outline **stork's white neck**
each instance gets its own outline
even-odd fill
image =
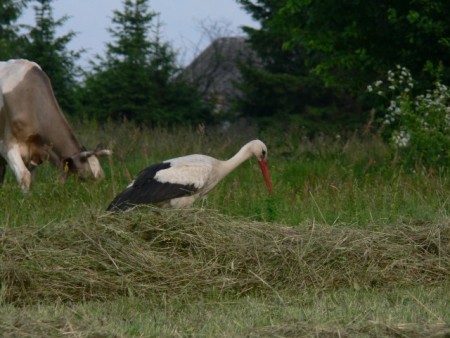
[[[220,174],[222,178],[223,177],[227,175],[245,161],[250,158],[253,154],[253,153],[250,148],[250,143],[245,145],[233,156],[233,157],[228,160],[224,161],[222,161],[221,172]]]

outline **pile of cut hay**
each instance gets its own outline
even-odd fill
[[[357,288],[370,288],[415,285],[431,285],[450,280],[450,221],[427,226],[397,225],[390,228],[373,231],[313,224],[296,227],[238,219],[222,215],[210,210],[194,210],[182,212],[172,210],[153,212],[145,209],[121,214],[102,214],[87,216],[83,220],[48,225],[43,227],[29,226],[0,229],[0,303],[26,304],[57,300],[79,302],[77,301],[109,299],[122,295],[146,296],[152,294],[208,293],[212,291],[242,293],[254,291],[294,290],[307,287],[324,288],[348,287]]]

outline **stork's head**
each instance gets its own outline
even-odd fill
[[[270,178],[268,165],[267,161],[268,153],[267,147],[262,141],[258,140],[253,140],[255,141],[252,141],[248,144],[250,152],[257,158],[268,189],[270,194],[272,194],[272,186]]]

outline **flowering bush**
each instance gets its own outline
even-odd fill
[[[437,81],[433,89],[427,90],[425,94],[413,95],[414,81],[408,69],[397,65],[395,70],[388,72],[386,82],[379,80],[367,87],[368,91],[375,94],[383,99],[384,103],[381,116],[382,133],[395,150],[395,160],[409,166],[423,165],[427,168],[447,166],[450,164],[450,90],[443,84]]]

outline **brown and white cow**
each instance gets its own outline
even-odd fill
[[[19,184],[23,191],[28,191],[31,185],[32,177],[31,171],[44,160],[49,160],[60,169],[65,178],[70,172],[84,178],[102,179],[104,174],[97,156],[110,154],[109,150],[99,149],[92,151],[87,151],[82,147],[71,129],[56,100],[49,78],[36,63],[26,60],[11,60],[6,62],[0,62],[0,155],[4,158],[0,158],[0,185],[3,180],[7,163],[14,173]]]

